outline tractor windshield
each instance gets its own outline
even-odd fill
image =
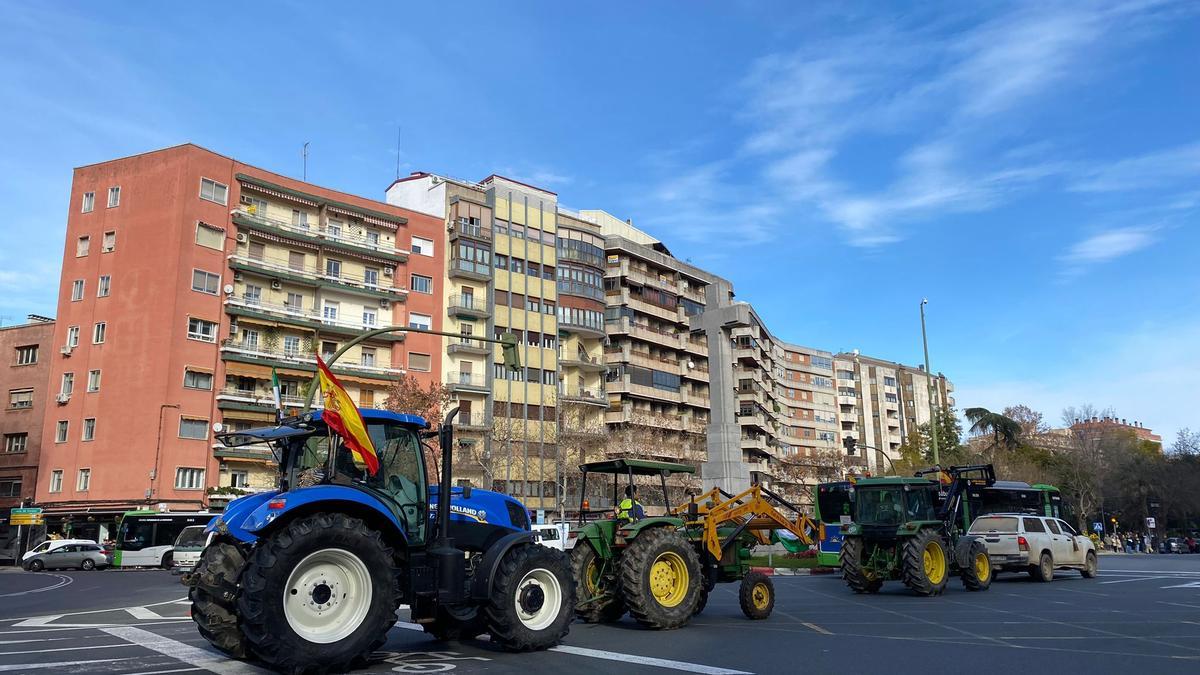
[[[904,522],[903,493],[901,486],[870,487],[869,488],[859,487],[856,491],[855,498],[856,522],[865,525],[898,525]]]

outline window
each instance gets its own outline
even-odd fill
[[[98,322],[94,324],[93,337],[93,344],[101,344],[105,342],[106,332],[106,322]]]
[[[1061,531],[1058,526],[1055,520],[1049,519],[1045,521],[1045,523],[1051,533],[1057,535],[1061,534]]]
[[[243,195],[241,199],[246,206],[245,210],[249,213],[265,218],[268,212],[268,203],[264,200],[257,198]]]
[[[248,246],[248,255],[252,260],[263,261],[265,256],[265,244],[258,242],[250,242]]]
[[[190,339],[208,342],[215,342],[217,333],[217,323],[197,318],[189,317],[187,338]]]
[[[196,244],[209,248],[219,250],[223,250],[224,244],[224,230],[202,222],[198,222],[197,227],[195,240]]]
[[[300,210],[293,209],[292,214],[292,225],[304,229],[308,229],[308,213]]]
[[[65,420],[61,420],[56,422],[56,443],[63,443],[68,440],[69,426],[69,422]]]
[[[33,389],[24,389],[10,390],[10,408],[20,409],[32,407]]]
[[[328,259],[326,262],[326,276],[334,278],[340,278],[341,274],[341,261],[332,259]]]
[[[242,330],[242,347],[254,351],[258,350],[259,340],[259,332],[256,330],[244,328]]]
[[[303,301],[303,295],[299,293],[288,292],[285,302],[285,309],[296,311],[303,311],[304,302]]]
[[[72,302],[82,300],[85,290],[85,281],[81,279],[73,280],[71,299]]]
[[[77,257],[83,257],[88,255],[90,250],[90,236],[83,236],[78,238],[76,254]]]
[[[337,321],[340,305],[337,301],[330,301],[326,300],[323,310],[323,318],[328,321]]]
[[[17,360],[16,365],[29,365],[36,364],[38,359],[39,345],[28,345],[19,347],[16,350]]]
[[[120,186],[108,188],[108,200],[107,204],[108,208],[113,208],[119,206],[120,198]]]
[[[90,441],[94,440],[95,436],[96,422],[95,418],[85,418],[83,421],[82,441]]]
[[[428,330],[431,329],[431,316],[415,313],[409,313],[408,327]]]
[[[180,438],[203,440],[207,438],[208,422],[203,419],[196,419],[180,417],[179,434]]]
[[[207,178],[202,178],[200,189],[200,198],[218,203],[223,205],[227,204],[228,187],[225,185]]]
[[[297,336],[293,336],[289,335],[284,337],[283,344],[284,355],[290,357],[295,357],[299,355],[300,351],[300,338]]]
[[[433,286],[433,279],[430,277],[414,274],[411,277],[411,282],[410,286],[412,291],[431,295]]]
[[[53,470],[51,474],[49,486],[49,492],[54,493],[62,492],[63,478],[63,470]]]
[[[6,453],[21,453],[26,452],[28,441],[28,433],[22,432],[23,433],[6,434],[4,437],[4,449]]]
[[[208,294],[216,295],[219,293],[220,275],[202,270],[193,269],[192,290]]]
[[[364,308],[362,314],[362,322],[365,327],[372,327],[377,325],[377,312],[373,309]]]
[[[508,256],[503,254],[496,254],[494,259],[495,265],[497,269],[508,269]]]
[[[251,284],[247,284],[243,292],[243,300],[250,305],[257,305],[261,304],[262,294],[263,289],[259,286]]]
[[[408,357],[409,367],[411,370],[416,371],[427,372],[431,370],[431,356],[427,354],[410,353]]]
[[[1029,518],[1027,517],[1022,519],[1025,532],[1030,533],[1045,533],[1046,531],[1040,519],[1036,518]]]
[[[87,391],[90,392],[94,392],[99,391],[101,379],[101,370],[96,369],[94,370],[90,370],[88,374]]]
[[[213,373],[189,370],[185,370],[184,387],[191,389],[211,390],[213,382]]]
[[[379,284],[378,280],[379,274],[379,270],[374,268],[365,268],[364,271],[363,281],[366,286],[378,286]]]
[[[103,275],[99,277],[97,297],[106,297],[110,295],[111,279],[111,275]]]
[[[0,497],[20,497],[22,484],[20,478],[8,478],[0,479]]]
[[[60,390],[60,394],[69,395],[73,393],[73,388],[74,376],[73,372],[65,372],[62,376]]]
[[[90,486],[90,468],[86,468],[82,469],[79,469],[77,477],[77,482],[76,491],[83,492],[88,490]]]
[[[412,253],[427,256],[434,256],[433,242],[434,241],[414,236],[412,239]]]
[[[359,396],[359,405],[362,407],[373,407],[375,402],[375,392],[371,389],[361,389]]]
[[[361,349],[360,356],[360,365],[365,366],[374,367],[376,364],[376,349],[365,347]]]
[[[292,270],[303,271],[305,266],[305,255],[303,252],[289,251],[288,267]]]
[[[81,211],[84,213],[92,212],[94,210],[95,196],[95,192],[85,192],[83,194]]]
[[[340,238],[342,234],[342,226],[340,222],[330,220],[327,224],[326,229],[326,233],[329,237],[336,238]]]
[[[102,245],[102,253],[114,252],[115,246],[116,235],[115,231],[108,231],[103,234]]]
[[[230,487],[237,488],[245,488],[249,487],[248,471],[230,471]]]
[[[323,358],[327,360],[338,351],[338,343],[330,341],[323,341],[321,344],[321,353]]]
[[[367,243],[372,246],[378,247],[380,244],[380,233],[373,231],[367,231],[365,235]]]
[[[181,467],[176,470],[175,485],[175,489],[203,489],[204,485],[204,478],[205,470],[201,468],[187,468]]]

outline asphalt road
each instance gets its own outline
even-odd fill
[[[702,615],[686,628],[666,633],[641,630],[629,618],[613,626],[574,624],[565,644],[549,652],[517,655],[498,651],[485,641],[439,644],[408,623],[406,610],[368,672],[594,673],[792,673],[799,672],[928,673],[931,669],[978,673],[1010,673],[1017,668],[1039,672],[1200,672],[1200,555],[1101,556],[1101,578],[1086,581],[1076,572],[1060,571],[1052,584],[1035,583],[1023,575],[1002,575],[987,593],[968,593],[954,582],[941,598],[912,597],[897,581],[877,596],[856,596],[835,576],[777,577],[777,601],[772,618],[758,622],[747,621],[738,609],[735,585],[719,586]],[[237,675],[264,672],[252,665],[228,660],[210,649],[191,623],[178,578],[161,571],[60,572],[36,574],[3,570],[0,579],[0,673],[56,673],[130,675],[206,672]]]

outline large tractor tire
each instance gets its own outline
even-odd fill
[[[575,613],[575,588],[569,561],[565,553],[539,544],[521,544],[508,551],[503,557],[495,574],[488,604],[485,608],[487,627],[493,642],[510,651],[527,651],[547,649],[557,644],[566,636]]]
[[[622,595],[631,615],[643,626],[656,629],[675,629],[687,624],[694,614],[703,588],[700,561],[695,549],[683,535],[669,528],[658,527],[640,532],[627,548],[621,559],[620,572]]]
[[[710,591],[702,588],[695,608],[693,611],[693,616],[696,616],[702,613],[707,605],[709,599]]]
[[[439,607],[434,622],[422,624],[423,631],[440,641],[455,641],[467,639],[473,639],[488,632],[485,615],[481,610],[475,616],[465,619],[455,617]]]
[[[958,559],[961,571],[961,577],[964,587],[969,591],[985,591],[989,589],[991,581],[994,575],[986,545],[980,539],[971,539],[961,543],[963,549]]]
[[[903,583],[915,593],[922,596],[931,596],[941,594],[945,588],[949,578],[950,560],[945,542],[935,530],[926,528],[910,538],[903,544],[902,557],[902,570],[901,575]]]
[[[753,620],[761,620],[769,617],[775,604],[775,592],[772,579],[763,573],[751,571],[743,578],[739,591],[739,604],[745,616]]]
[[[843,579],[850,588],[856,593],[878,593],[884,581],[863,567],[862,560],[865,546],[861,537],[844,537],[840,554],[840,562]]]
[[[242,591],[237,603],[242,630],[251,652],[273,669],[289,674],[343,672],[365,663],[371,653],[384,644],[389,629],[395,624],[400,592],[392,552],[379,533],[356,518],[337,513],[318,513],[296,519],[259,541],[241,576]]]
[[[576,616],[586,623],[606,623],[618,621],[627,610],[620,594],[619,588],[603,588],[603,580],[600,575],[601,561],[599,556],[591,545],[581,542],[572,549],[570,556],[572,574],[575,584]],[[592,600],[603,593],[609,594],[603,600]]]
[[[237,614],[238,580],[245,563],[245,556],[235,544],[221,541],[215,541],[204,549],[194,571],[186,577],[185,583],[189,586],[188,596],[192,603],[191,616],[201,635],[219,650],[232,657],[242,659],[249,656],[249,650],[245,639],[239,627]]]

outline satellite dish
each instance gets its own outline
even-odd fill
[[[215,433],[219,433],[223,431],[224,425],[220,422],[215,422],[212,424],[212,428]]]
[[[228,284],[224,286],[224,293],[227,295],[232,295],[234,291],[234,286]]]
[[[687,368],[691,369],[695,369],[695,364],[692,360],[688,360],[690,361],[687,361]]]

